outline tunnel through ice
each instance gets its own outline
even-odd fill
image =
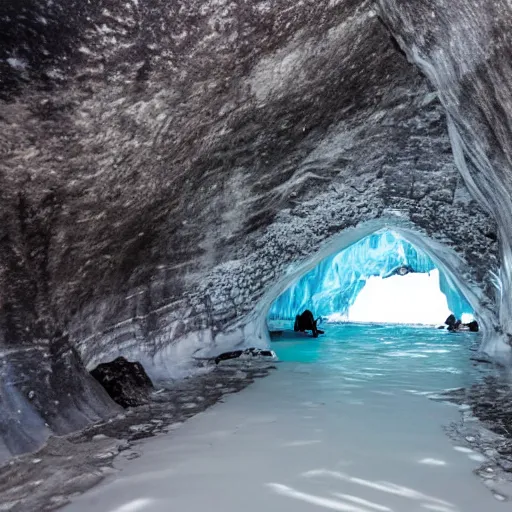
[[[273,303],[268,312],[268,326],[292,324],[296,315],[307,309],[328,322],[345,321],[387,323],[441,325],[450,313],[467,321],[474,317],[474,309],[458,287],[442,268],[433,261],[432,257],[396,232],[389,229],[382,229],[367,236],[324,259],[290,285]]]
[[[319,264],[387,226],[429,256],[442,275],[439,285],[456,315],[465,309],[456,301],[469,302],[483,330],[482,349],[499,361],[504,353],[508,363],[512,340],[511,99],[508,33],[511,6],[505,2],[411,2],[392,0],[323,2],[282,0],[277,7],[268,2],[208,2],[188,0],[169,7],[167,0],[89,2],[28,0],[0,4],[0,132],[2,233],[0,267],[0,434],[13,454],[40,446],[48,434],[63,435],[115,414],[114,405],[87,372],[97,365],[122,356],[142,363],[153,379],[187,375],[197,353],[216,356],[220,351],[268,344],[267,317],[292,314],[303,305],[282,292]],[[352,290],[354,302],[380,274],[368,274],[364,287]]]

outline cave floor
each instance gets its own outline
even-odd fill
[[[116,472],[113,466],[114,459],[131,460],[140,457],[141,444],[145,439],[171,432],[192,417],[207,409],[230,394],[238,392],[259,378],[264,377],[275,368],[274,361],[241,361],[236,365],[226,365],[217,367],[205,372],[198,368],[189,378],[171,381],[156,382],[157,387],[148,404],[128,409],[110,418],[64,436],[52,436],[38,452],[24,454],[6,461],[0,467],[0,510],[15,512],[49,512],[60,508],[74,498]]]
[[[327,326],[327,335],[316,339],[283,334],[273,345],[281,360],[276,371],[191,419],[172,433],[144,441],[141,447],[142,456],[135,461],[117,460],[116,465],[120,471],[66,507],[66,511],[136,512],[221,510],[225,512],[334,510],[348,512],[411,512],[418,511],[459,512],[502,511],[509,509],[510,485],[498,462],[496,447],[505,442],[501,436],[485,428],[472,414],[472,404],[464,402],[464,389],[468,390],[491,371],[471,361],[471,348],[476,338],[470,334],[451,334],[433,329],[393,328],[381,326]]]

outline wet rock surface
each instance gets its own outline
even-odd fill
[[[223,353],[216,357],[215,357],[214,361],[217,365],[223,361],[241,358],[266,358],[275,359],[276,355],[273,351],[269,350],[253,348],[249,348],[247,349],[227,352]]]
[[[512,383],[508,374],[490,367],[481,369],[481,379],[471,387],[451,390],[433,398],[437,400],[445,400],[451,403],[458,405],[461,412],[461,422],[452,425],[447,428],[447,433],[464,448],[473,460],[482,463],[475,472],[495,494],[496,499],[503,500],[512,500],[510,492],[500,490],[502,484],[512,482]]]
[[[68,503],[72,497],[85,491],[116,471],[113,467],[113,460],[119,455],[129,460],[140,457],[137,441],[160,434],[169,433],[178,428],[189,418],[215,404],[228,394],[238,392],[258,378],[265,377],[274,367],[271,363],[239,361],[236,365],[225,361],[208,373],[175,383],[164,383],[165,387],[157,385],[151,395],[148,403],[139,407],[129,408],[107,421],[94,424],[85,429],[63,437],[50,437],[45,445],[39,451],[17,457],[0,467],[0,510],[16,512],[39,511],[44,512],[54,510]]]
[[[115,402],[125,408],[139,406],[148,402],[150,393],[153,388],[153,384],[142,366],[139,362],[130,362],[123,357],[119,357],[108,363],[103,363],[94,368],[90,373],[103,387]]]

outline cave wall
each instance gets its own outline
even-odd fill
[[[418,66],[436,89],[447,114],[451,138],[458,168],[471,194],[497,222],[502,263],[499,276],[500,302],[499,313],[500,327],[510,341],[512,332],[512,127],[512,89],[510,85],[512,74],[512,5],[508,0],[478,1],[467,2],[463,0],[410,3],[402,0],[379,0],[378,11],[383,20],[396,37],[411,62]]]
[[[173,375],[176,360],[188,360],[199,347],[214,350],[248,341],[257,303],[296,266],[308,261],[344,230],[377,222],[400,226],[452,251],[460,260],[457,278],[471,289],[478,307],[497,326],[494,276],[500,269],[495,218],[503,222],[464,173],[462,179],[452,151],[455,130],[466,145],[470,142],[445,104],[444,89],[438,94],[416,65],[409,62],[389,32],[413,56],[415,35],[402,2],[289,0],[244,2],[183,0],[170,4],[166,0],[78,2],[24,0],[0,5],[0,340],[3,362],[2,432],[8,440],[17,427],[28,440],[10,439],[11,450],[37,443],[17,411],[24,410],[43,421],[48,432],[62,433],[112,413],[111,403],[85,373],[84,364],[90,366],[119,354],[143,359],[155,376]],[[452,126],[451,139],[447,127],[446,109]]]

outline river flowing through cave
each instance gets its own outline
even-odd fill
[[[286,331],[275,337],[272,346],[281,361],[272,374],[192,419],[168,436],[148,441],[142,446],[142,456],[134,462],[117,464],[123,471],[63,510],[71,512],[85,512],[93,508],[111,512],[125,510],[135,511],[204,510],[213,507],[226,511],[335,510],[345,512],[407,512],[431,510],[447,512],[504,511],[510,504],[501,502],[511,489],[489,448],[495,436],[476,421],[469,401],[456,402],[450,399],[454,392],[470,388],[494,371],[476,364],[470,357],[475,354],[479,336],[472,333],[450,333],[433,328],[390,325],[329,324],[325,336],[315,339]]]

